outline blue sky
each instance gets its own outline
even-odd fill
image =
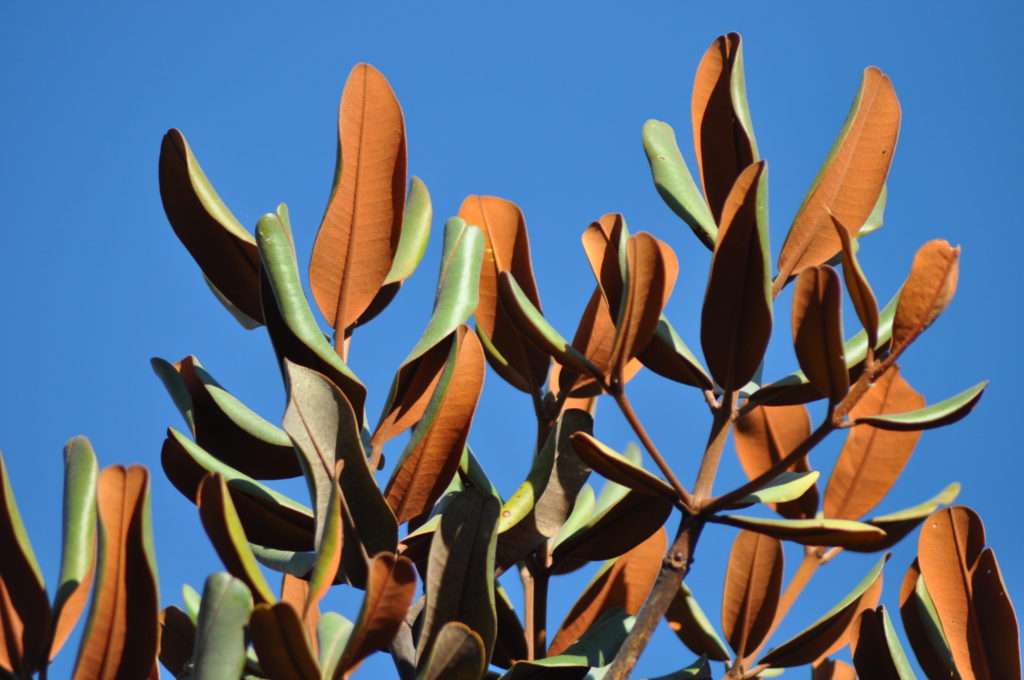
[[[965,3],[678,3],[304,3],[287,9],[270,3],[118,3],[90,6],[68,3],[8,6],[0,31],[5,145],[0,161],[5,261],[0,273],[4,371],[0,441],[30,533],[51,584],[58,567],[62,444],[75,433],[90,436],[103,464],[139,462],[151,467],[163,603],[178,603],[180,583],[198,585],[218,566],[191,505],[164,479],[158,460],[164,429],[181,421],[147,361],[156,355],[173,361],[194,353],[229,390],[272,421],[283,413],[283,392],[264,332],[244,332],[215,302],[164,218],[155,177],[160,138],[168,127],[181,127],[214,186],[244,225],[283,202],[290,204],[300,261],[307,259],[331,183],[337,104],[346,74],[359,61],[371,62],[389,78],[406,112],[411,172],[425,179],[434,199],[435,231],[423,263],[385,315],[353,339],[352,366],[371,390],[368,413],[376,415],[393,373],[429,316],[440,245],[440,225],[469,193],[494,194],[516,201],[527,215],[541,300],[555,325],[570,335],[593,284],[578,239],[585,225],[607,211],[623,212],[632,230],[649,230],[676,248],[682,272],[667,314],[694,349],[709,256],[653,190],[640,144],[640,125],[650,117],[671,123],[693,168],[689,115],[690,86],[698,60],[715,36],[734,29],[743,35],[749,100],[761,155],[769,160],[773,252],[777,254],[790,220],[842,122],[865,65],[876,65],[892,77],[903,108],[903,125],[890,179],[886,226],[864,242],[860,258],[879,298],[887,300],[906,274],[917,246],[936,236],[963,246],[960,287],[950,309],[903,358],[904,375],[932,402],[986,378],[993,382],[973,415],[953,427],[925,434],[903,478],[878,511],[914,506],[955,479],[965,486],[959,500],[981,512],[1012,596],[1024,596],[1024,548],[1014,504],[1021,465],[1013,397],[1023,377],[1018,354],[1020,270],[1021,59],[1013,39],[1022,24],[1020,7],[1008,2]],[[526,475],[530,403],[490,373],[470,442],[506,495]],[[692,480],[708,423],[699,395],[647,375],[632,383],[634,405],[685,480]],[[821,571],[783,630],[797,630],[814,619],[867,571],[871,558],[845,556]],[[691,583],[714,621],[731,532],[706,531]],[[788,337],[788,295],[783,293],[765,375],[784,376],[795,364]],[[655,675],[678,668],[691,655],[663,630],[640,670]],[[914,551],[909,539],[894,552],[883,602],[895,608],[899,580]],[[631,438],[609,404],[600,404],[598,435],[620,448]],[[557,625],[579,583],[556,589],[550,620]],[[827,471],[841,442],[829,440],[811,464]],[[740,478],[731,458],[720,476],[719,489]],[[337,599],[345,614],[355,616],[353,600]],[[64,651],[61,669],[74,657],[74,647]]]

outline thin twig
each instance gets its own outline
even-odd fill
[[[694,488],[694,501],[698,506],[703,503],[709,498],[728,436],[730,428],[736,416],[736,405],[738,394],[735,390],[725,391],[720,405],[716,411],[708,441],[700,466]]]

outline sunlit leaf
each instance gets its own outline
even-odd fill
[[[99,544],[95,591],[72,680],[113,680],[117,678],[148,678],[156,666],[159,637],[159,609],[158,586],[150,520],[148,471],[142,466],[110,466],[99,473],[97,499]]]
[[[670,627],[690,651],[706,656],[709,660],[726,662],[730,659],[729,650],[685,583],[681,583],[680,587],[666,612],[665,617]]]
[[[862,81],[847,118],[796,216],[780,253],[775,288],[779,290],[786,280],[807,268],[824,263],[841,249],[840,242],[830,222],[830,213],[850,229],[858,231],[872,213],[885,184],[895,146],[900,124],[900,106],[889,78],[874,66],[864,70]]]
[[[783,548],[780,540],[749,531],[741,531],[735,539],[730,554],[723,588],[722,629],[737,658],[741,659],[754,650],[758,648],[771,629],[780,596],[783,572]]]
[[[928,678],[958,678],[949,644],[944,634],[932,599],[920,574],[918,561],[915,557],[902,582],[900,592],[900,609],[904,630],[914,652],[915,657]]]
[[[296,611],[301,613],[301,619],[307,634],[315,651],[319,656],[317,632],[320,616],[319,602],[314,602],[307,609],[306,604],[313,590],[311,582],[287,573],[283,573],[280,591],[280,601],[289,603]],[[310,578],[312,578],[312,568],[310,568]],[[338,582],[337,577],[334,582]]]
[[[808,491],[814,487],[820,473],[817,471],[797,472],[782,472],[757,491],[737,501],[726,509],[741,508],[760,503],[766,503],[778,506],[788,502],[792,502],[804,496]]]
[[[757,406],[740,417],[735,423],[734,436],[737,451],[741,464],[748,479],[753,479],[764,473],[809,437],[811,433],[810,417],[806,408],[801,405],[786,406]],[[784,517],[791,519],[806,519],[815,517],[818,507],[818,493],[815,485],[798,499],[787,503],[774,504],[773,508]],[[810,471],[805,455],[789,467],[789,471],[802,472]]]
[[[767,164],[762,161],[746,168],[737,179],[725,203],[702,310],[701,325],[701,344],[710,374],[723,389],[734,390],[741,388],[751,380],[760,365],[769,340],[772,326],[772,309],[767,216]]]
[[[857,680],[857,676],[855,668],[851,665],[843,661],[826,659],[815,665],[812,671],[812,680]]]
[[[625,286],[616,321],[616,333],[611,352],[609,370],[613,380],[622,380],[628,362],[643,350],[651,340],[676,277],[670,275],[668,270],[678,268],[671,250],[648,233],[641,232],[627,240],[625,253],[626,267]]]
[[[855,424],[868,424],[880,429],[898,431],[913,431],[936,428],[954,423],[966,416],[976,405],[989,382],[984,381],[954,396],[930,406],[907,412],[879,415],[866,415],[855,419]]]
[[[855,623],[860,612],[873,608],[877,605],[882,589],[882,569],[889,556],[884,555],[862,581],[841,601],[813,624],[786,642],[771,650],[760,659],[758,663],[765,663],[779,667],[789,667],[807,664],[830,655],[847,644],[850,629]]]
[[[869,346],[874,347],[878,345],[878,337],[879,313],[876,298],[856,257],[851,235],[848,229],[833,216],[831,219],[836,232],[840,239],[842,249],[843,277],[848,294],[859,319],[867,335]]]
[[[340,343],[347,328],[357,321],[376,296],[392,267],[401,234],[406,187],[407,158],[404,120],[400,106],[388,82],[378,70],[367,64],[357,64],[349,75],[341,100],[338,122],[338,165],[329,201],[313,248],[309,276],[311,289],[322,314],[336,331]]]
[[[318,621],[317,630],[317,645],[319,649],[319,664],[324,678],[333,678],[335,670],[350,636],[353,630],[353,623],[336,612],[325,612]]]
[[[718,230],[707,204],[701,195],[679,150],[674,131],[668,124],[655,120],[649,120],[644,124],[642,132],[643,144],[656,189],[669,208],[688,224],[697,236],[709,249],[713,250]]]
[[[606,478],[634,490],[663,497],[672,501],[677,500],[677,494],[671,486],[656,476],[637,466],[587,433],[579,433],[572,436],[571,440],[573,448],[584,463]]]
[[[858,631],[851,646],[855,666],[861,677],[883,680],[916,680],[884,605],[872,610],[864,610],[860,615],[857,623]]]
[[[696,357],[671,326],[663,314],[658,322],[650,342],[636,357],[648,368],[659,375],[680,383],[693,386],[703,390],[712,389],[713,383]]]
[[[260,261],[254,238],[238,221],[216,193],[194,156],[182,133],[172,128],[164,136],[161,147],[159,165],[160,192],[165,212],[174,231],[193,257],[216,292],[258,326],[263,323],[259,281]]]
[[[522,661],[514,665],[511,670],[501,676],[501,680],[544,680],[567,677],[582,678],[589,669],[602,667],[610,664],[632,627],[635,619],[620,609],[613,609],[606,613],[578,640],[567,648],[562,654],[532,661]]]
[[[903,287],[893,324],[892,353],[898,355],[943,312],[954,294],[958,280],[960,247],[952,247],[945,240],[935,239],[920,248],[915,256],[910,275]]]
[[[881,502],[896,482],[914,450],[920,436],[920,432],[891,432],[868,425],[859,424],[852,427],[835,465],[824,495],[823,507],[825,516],[843,519],[859,519]],[[924,405],[924,398],[905,381],[895,365],[879,378],[851,411],[850,418],[859,423],[862,416],[878,416],[916,409]]]
[[[206,582],[196,630],[192,677],[196,680],[219,680],[238,677],[245,666],[246,652],[246,629],[253,606],[249,590],[243,582],[223,572],[210,575]]]
[[[552,554],[555,571],[562,560],[587,560],[591,561],[611,559],[627,552],[645,540],[661,527],[671,514],[674,504],[665,498],[627,489],[621,498],[605,507],[598,501],[594,516],[580,529],[557,543]]]
[[[954,482],[934,497],[916,506],[892,513],[865,520],[867,523],[882,529],[886,532],[886,537],[875,543],[846,547],[846,549],[855,552],[875,552],[887,549],[898,542],[923,522],[923,520],[940,506],[952,503],[960,492],[960,484]]]
[[[815,519],[770,519],[732,515],[716,515],[708,520],[729,525],[806,545],[821,546],[844,546],[875,541],[885,536],[883,530],[864,523],[845,520],[819,518]]]
[[[845,358],[841,312],[842,306],[839,277],[831,267],[822,266],[806,269],[798,276],[793,293],[792,324],[794,345],[800,366],[812,385],[833,402],[841,400],[849,389],[850,381]]]
[[[755,141],[747,102],[741,38],[736,32],[718,37],[706,51],[698,67],[694,83],[691,108],[695,150],[705,194],[713,215],[720,223],[726,199],[735,181],[743,170],[760,159]]]

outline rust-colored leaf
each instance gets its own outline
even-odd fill
[[[722,613],[722,630],[737,658],[742,659],[749,653],[758,648],[770,629],[777,609],[781,588],[783,572],[783,548],[780,540],[749,531],[741,531],[734,541],[730,555],[723,590]]]
[[[414,425],[421,419],[425,410],[441,376],[454,340],[453,334],[430,349],[412,362],[401,367],[396,375],[386,408],[371,438],[371,446],[375,453],[381,451],[386,443]]]
[[[585,229],[581,240],[590,265],[613,318],[617,318],[624,284],[623,277],[623,266],[619,256],[628,236],[628,230],[623,216],[618,213],[610,213],[601,217],[599,221],[593,223]]]
[[[621,500],[581,530],[559,543],[552,553],[553,567],[557,573],[559,562],[566,561],[587,560],[591,561],[611,559],[625,553],[641,543],[662,527],[670,515],[675,504],[665,498],[630,490]]]
[[[394,511],[400,524],[427,511],[449,483],[458,466],[482,387],[484,376],[484,360],[482,348],[475,334],[467,326],[461,326],[449,362],[452,366],[441,379],[422,420],[416,429],[385,491],[385,496]]]
[[[934,613],[934,605],[921,577],[918,560],[915,558],[906,573],[901,585],[900,594],[900,610],[903,626],[915,657],[928,678],[955,678],[954,664],[948,645],[942,632],[941,625]]]
[[[290,604],[296,611],[302,613],[302,621],[306,635],[315,653],[319,654],[318,645],[317,627],[320,617],[319,601],[308,607],[306,605],[310,592],[310,582],[284,572],[281,587],[279,600]]]
[[[645,231],[629,238],[626,244],[626,284],[616,323],[616,335],[611,351],[609,371],[613,380],[621,380],[628,362],[643,350],[651,340],[670,292],[669,273],[679,271],[673,252]],[[666,263],[666,255],[672,259]]]
[[[757,478],[811,435],[810,417],[806,407],[802,405],[786,406],[757,406],[736,421],[734,433],[736,448],[743,469],[749,479]],[[816,485],[798,499],[785,503],[771,505],[782,516],[791,519],[812,519],[817,513],[819,497]],[[805,455],[785,471],[806,472],[810,469]]]
[[[729,651],[725,644],[719,637],[713,626],[686,585],[681,583],[664,617],[673,631],[691,652],[705,656],[711,661],[729,662]]]
[[[885,496],[896,482],[918,442],[921,433],[883,430],[865,424],[852,427],[834,468],[825,492],[823,506],[826,517],[844,519],[859,519],[872,510]],[[925,400],[900,376],[898,367],[894,366],[883,374],[851,411],[850,417],[911,411],[924,406]]]
[[[957,669],[964,680],[983,680],[1017,676],[1005,674],[1014,667],[1018,677],[1020,672],[1019,656],[998,644],[1009,637],[1006,632],[995,633],[997,627],[1016,628],[1016,621],[993,556],[984,554],[985,534],[983,523],[974,511],[964,506],[952,506],[933,513],[923,524],[918,547],[918,558],[921,575],[933,601]]]
[[[840,239],[842,250],[843,277],[850,299],[867,336],[868,347],[873,348],[878,346],[879,312],[877,301],[864,273],[857,260],[850,232],[839,220],[831,216],[833,226]]]
[[[314,245],[309,271],[310,287],[319,309],[341,338],[347,328],[354,324],[373,301],[390,271],[400,237],[406,190],[406,144],[404,120],[400,106],[388,82],[378,70],[367,64],[357,64],[350,74],[342,95],[338,120],[339,166],[329,202]]]
[[[298,613],[292,605],[286,602],[279,602],[273,605],[259,604],[253,609],[249,624],[249,633],[263,672],[274,680],[320,680],[320,672],[309,640],[306,636]]]
[[[898,355],[939,316],[949,303],[955,291],[958,278],[958,266],[960,247],[951,247],[947,241],[938,239],[929,242],[920,248],[915,256],[911,271],[902,289],[893,322],[892,354]]]
[[[570,439],[573,449],[579,457],[581,461],[607,479],[631,489],[661,497],[674,502],[678,497],[673,488],[663,480],[631,462],[627,459],[603,444],[587,432],[576,432]]]
[[[799,364],[813,386],[832,401],[837,402],[845,396],[850,387],[849,374],[846,364],[841,314],[842,304],[839,276],[829,265],[805,269],[798,278],[793,292],[792,323],[794,345]]]
[[[365,598],[342,657],[337,665],[334,678],[347,678],[349,674],[367,655],[386,646],[394,638],[413,600],[416,590],[415,567],[407,558],[389,553],[380,553],[373,558],[370,565]]]
[[[600,287],[596,287],[581,317],[572,345],[606,375],[616,334],[615,322]],[[600,385],[594,377],[586,374],[580,374],[562,366],[559,373],[558,385],[560,391],[568,391],[577,397],[598,396],[601,392]],[[627,380],[635,370],[640,368],[639,362],[630,362],[622,379]]]
[[[775,290],[779,290],[790,277],[806,269],[826,262],[840,250],[840,242],[830,221],[830,213],[850,229],[859,230],[871,213],[884,186],[897,140],[900,122],[900,106],[890,79],[875,67],[868,67],[864,73],[861,85],[846,122],[794,220],[780,254]]]
[[[717,38],[705,53],[698,67],[694,83],[691,109],[696,157],[706,197],[716,221],[720,221],[725,201],[736,179],[743,170],[759,159],[752,132],[744,124],[750,125],[747,119],[741,40],[739,34],[733,32]],[[741,88],[742,100],[737,107],[734,88]]]
[[[852,665],[840,660],[825,659],[814,667],[812,671],[812,680],[857,680],[856,670]]]
[[[155,667],[159,640],[159,602],[149,514],[149,478],[146,468],[137,465],[126,469],[122,466],[111,466],[101,471],[98,482],[97,501],[99,528],[99,557],[95,590],[73,680],[126,680],[130,678],[148,678]]]
[[[500,584],[496,583],[495,601],[497,618],[497,631],[491,663],[502,668],[510,668],[516,661],[528,658],[528,650],[524,628],[509,599]]]
[[[701,322],[701,344],[710,374],[723,389],[737,390],[751,380],[760,365],[770,337],[772,325],[772,302],[770,286],[768,231],[766,210],[767,192],[767,165],[762,161],[746,168],[737,179],[725,203],[703,304]]]
[[[175,128],[165,134],[161,146],[159,164],[159,181],[164,210],[173,229],[217,292],[257,324],[264,322],[259,290],[260,259],[254,239],[236,219],[214,191],[191,151],[182,133]]]
[[[620,608],[632,615],[637,614],[655,581],[667,547],[667,532],[662,528],[625,554],[604,566],[590,583],[567,615],[551,643],[547,655],[552,656],[560,654],[586,631],[606,612],[613,608]]]
[[[176,606],[170,606],[160,612],[160,644],[159,661],[176,677],[181,675],[186,665],[192,658],[195,644],[196,626],[186,613]]]
[[[498,295],[498,274],[502,271],[511,271],[525,294],[539,311],[541,306],[531,264],[529,243],[525,220],[521,211],[515,203],[498,197],[471,195],[462,202],[458,216],[483,230],[486,242],[480,276],[479,301],[475,311],[477,332],[486,335],[491,345],[505,361],[501,362],[487,355],[490,364],[502,377],[516,388],[534,394],[546,381],[550,357],[530,342],[518,331],[509,315],[502,309]]]

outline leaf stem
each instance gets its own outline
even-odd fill
[[[694,501],[697,507],[706,502],[710,495],[731,426],[735,419],[737,412],[736,406],[738,394],[735,390],[725,391],[720,404],[715,412],[711,430],[708,441],[700,466],[694,488]]]
[[[695,549],[705,522],[696,515],[685,515],[675,539],[668,550],[653,586],[638,614],[633,626],[616,655],[603,680],[623,680],[628,677],[675,596],[692,563]]]
[[[686,508],[692,508],[693,498],[676,476],[649,436],[632,407],[624,390],[620,388],[610,392],[623,414],[662,473],[673,488]]]

